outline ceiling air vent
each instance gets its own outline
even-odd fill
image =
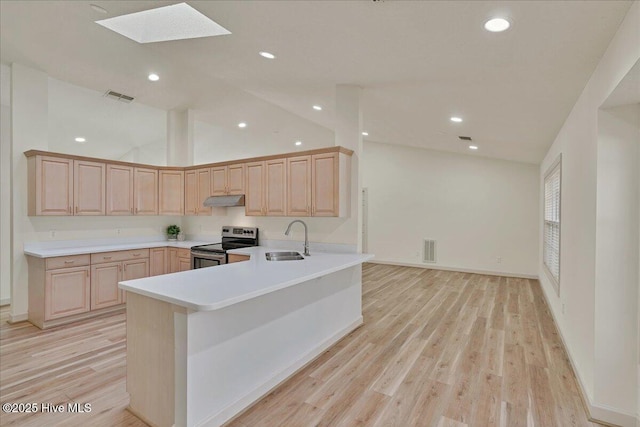
[[[472,138],[467,136],[459,136],[459,139],[465,141],[472,141]]]
[[[110,90],[108,90],[104,95],[105,97],[119,101],[127,103],[131,103],[134,99],[133,97],[126,95]]]

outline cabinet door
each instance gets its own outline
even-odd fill
[[[197,187],[196,170],[190,170],[185,172],[185,215],[197,215],[197,206],[196,202],[197,196]]]
[[[178,249],[179,248],[169,248],[168,251],[168,273],[174,273],[179,271]]]
[[[121,303],[121,294],[118,288],[118,282],[121,281],[122,273],[122,262],[111,262],[113,263],[96,264],[91,266],[91,310],[99,309],[119,304]]]
[[[134,179],[133,168],[128,166],[115,165],[107,164],[106,169],[106,215],[134,215]]]
[[[74,215],[105,215],[105,201],[106,187],[105,178],[106,165],[102,163],[74,160]]]
[[[211,207],[205,207],[203,204],[206,199],[211,196],[211,171],[209,167],[205,169],[200,169],[196,171],[197,175],[197,196],[196,203],[198,215],[211,215],[212,211]]]
[[[167,273],[167,248],[151,248],[150,251],[149,276],[163,275]]]
[[[50,270],[46,272],[45,286],[45,320],[50,320],[66,316],[83,313],[89,311],[90,307],[90,289],[91,283],[89,266],[83,267],[67,268],[55,270]]]
[[[134,210],[136,215],[158,215],[158,171],[153,169],[138,168],[134,168],[134,193],[135,203]]]
[[[68,159],[43,156],[36,156],[35,199],[35,215],[73,215],[72,209],[73,201],[73,161]]]
[[[159,173],[159,215],[184,215],[184,190],[185,186],[184,179],[184,171],[162,170]]]
[[[227,166],[227,188],[228,194],[233,195],[240,195],[245,194],[244,182],[245,172],[245,164],[235,164]]]
[[[339,198],[339,160],[338,153],[326,153],[328,154],[312,155],[312,216],[339,216],[339,208],[338,204]]]
[[[311,156],[301,156],[287,159],[287,170],[288,174],[287,187],[287,216],[311,216]]]
[[[122,276],[124,281],[129,280],[133,280],[142,278],[149,277],[149,259],[138,259],[134,260],[122,261],[123,269]],[[126,291],[119,290],[120,294],[120,301],[125,304],[126,301]]]
[[[212,180],[211,189],[211,195],[217,196],[226,195],[228,194],[227,187],[227,166],[222,166],[220,167],[215,167],[211,168],[211,176]]]
[[[276,159],[274,160],[265,161],[266,175],[265,195],[266,203],[266,216],[282,216],[286,215],[286,159]]]
[[[190,258],[179,257],[178,260],[178,270],[176,271],[186,271],[191,270],[191,262]]]
[[[254,162],[246,164],[246,178],[245,183],[246,187],[245,210],[245,214],[248,216],[261,216],[265,214],[264,185],[265,180],[264,175],[264,162]]]

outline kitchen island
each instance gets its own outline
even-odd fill
[[[127,291],[127,389],[130,395],[130,410],[153,426],[217,426],[229,420],[263,396],[347,334],[362,324],[361,301],[361,264],[374,257],[366,254],[339,254],[317,253],[298,261],[267,261],[265,255],[269,248],[253,247],[229,252],[251,256],[248,261],[119,283],[121,289]]]

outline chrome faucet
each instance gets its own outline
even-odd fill
[[[305,222],[301,220],[293,220],[288,226],[286,232],[285,230],[285,235],[289,236],[290,230],[292,225],[297,222],[302,224],[304,226],[305,232],[304,252],[304,256],[310,256],[309,250],[308,231],[307,226]]]

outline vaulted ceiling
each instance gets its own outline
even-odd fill
[[[100,19],[176,3],[164,1],[92,1],[108,11],[107,15],[96,12],[87,1],[1,1],[1,31],[0,60],[6,63],[17,62],[41,69],[54,78],[99,91],[111,89],[135,96],[137,102],[164,109],[185,108],[216,112],[233,126],[243,97],[256,97],[329,129],[334,127],[335,84],[354,84],[363,88],[362,107],[364,127],[372,141],[467,153],[467,145],[457,139],[459,135],[471,136],[480,148],[476,155],[534,163],[540,162],[631,5],[632,1],[369,1],[188,1],[190,5],[231,31],[232,35],[140,45],[93,22]],[[513,26],[503,33],[488,33],[482,23],[495,15],[508,16]],[[270,51],[278,57],[273,61],[259,57],[258,51]],[[160,82],[150,83],[146,75],[153,70],[161,76]],[[465,119],[459,125],[448,121],[452,114]],[[314,103],[324,107],[320,112],[311,109]]]

